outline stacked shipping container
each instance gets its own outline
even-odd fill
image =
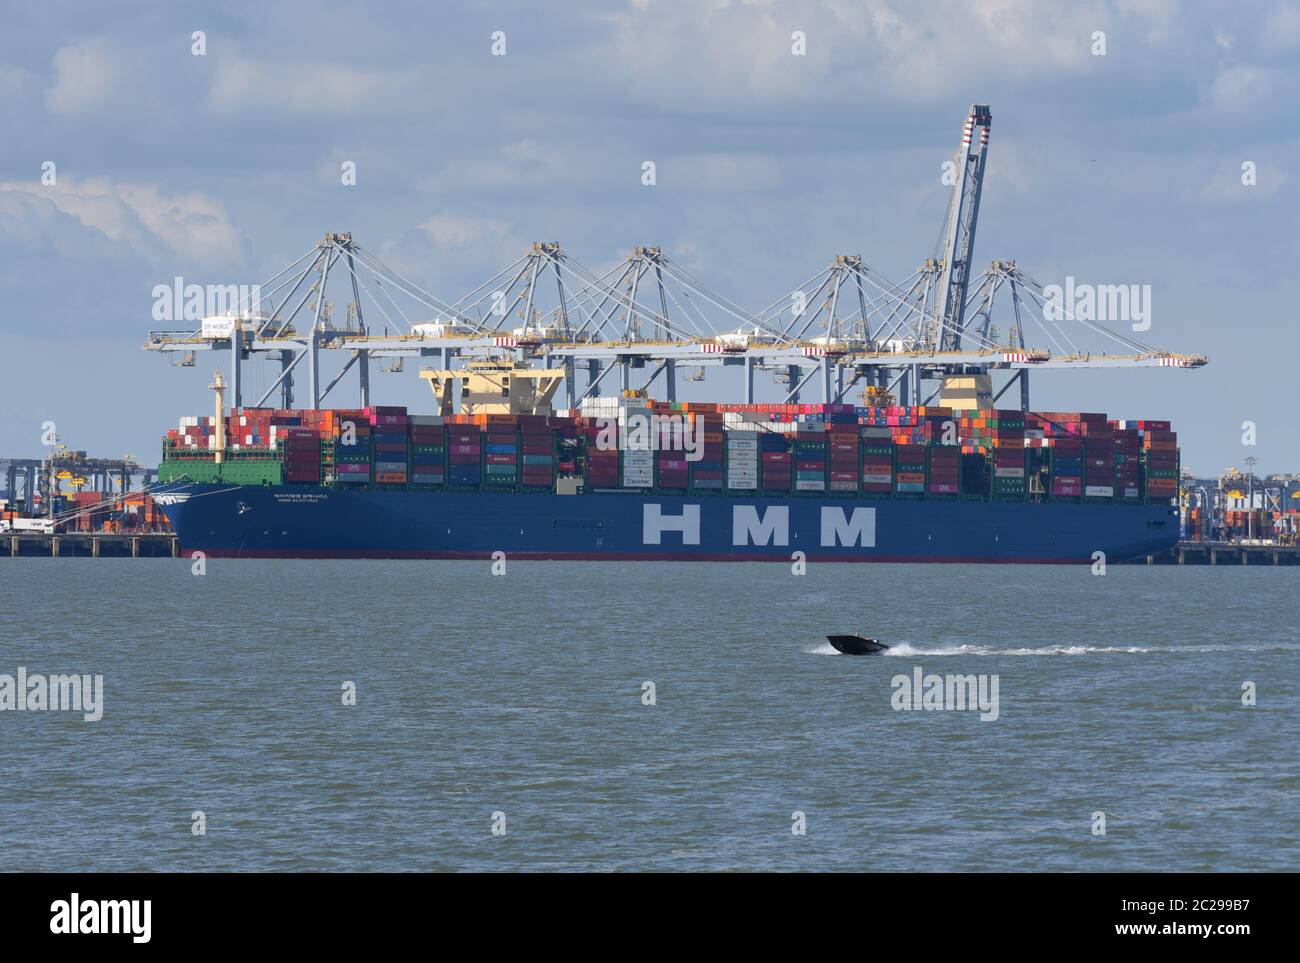
[[[556,436],[546,416],[530,415],[519,415],[518,421],[521,457],[521,483],[527,489],[550,490],[554,485],[556,477]]]
[[[1165,499],[1177,496],[1179,468],[1177,441],[1167,422],[1112,422],[1102,414],[896,406],[667,404],[639,399],[594,399],[573,415],[412,416],[402,407],[302,411],[242,409],[229,415],[225,464],[214,466],[215,426],[212,418],[184,418],[165,440],[163,481],[173,476],[251,484],[322,484],[553,490],[558,477],[581,475],[587,488],[855,496],[1023,499]]]

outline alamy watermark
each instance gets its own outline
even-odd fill
[[[51,933],[56,935],[107,934],[129,935],[136,944],[148,943],[151,938],[151,900],[105,900],[83,899],[74,891],[68,900],[57,900],[50,904],[51,919],[49,927]]]
[[[957,711],[964,710],[979,711],[981,721],[995,721],[999,716],[999,676],[995,674],[946,674],[924,674],[922,666],[915,666],[911,675],[897,674],[890,681],[894,691],[890,701],[894,711]]]
[[[1145,331],[1151,329],[1151,284],[1115,284],[1097,285],[1077,282],[1073,276],[1067,276],[1064,286],[1054,284],[1043,286],[1043,316],[1046,321],[1074,320],[1103,322],[1108,321],[1131,322],[1133,331]]]
[[[261,301],[261,285],[229,284],[187,284],[182,276],[175,276],[171,285],[159,283],[152,288],[151,295],[153,299],[152,318],[157,321],[200,321],[206,317],[225,315],[253,316],[258,312]]]
[[[0,674],[0,711],[67,711],[82,712],[85,721],[96,722],[103,717],[103,676],[54,674],[48,676],[38,673],[28,674],[26,666],[18,666],[16,675]]]
[[[622,423],[616,418],[597,417],[595,421],[597,426],[596,449],[603,451],[617,450],[657,452],[664,451],[685,453],[686,461],[700,461],[703,457],[703,432],[700,424],[678,415],[660,415],[628,414]]]

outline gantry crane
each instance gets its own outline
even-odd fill
[[[306,360],[306,407],[319,407],[348,372],[356,367],[360,404],[370,404],[370,361],[378,357],[399,371],[406,356],[437,359],[426,380],[440,387],[439,406],[446,405],[454,369],[489,362],[561,372],[568,406],[600,393],[609,373],[619,370],[618,390],[676,395],[676,367],[682,363],[702,372],[722,367],[742,367],[744,401],[755,401],[755,373],[768,373],[782,386],[785,400],[797,402],[817,379],[823,401],[841,401],[861,390],[913,404],[929,403],[952,377],[990,378],[997,370],[1011,375],[992,401],[1019,383],[1021,408],[1029,408],[1029,371],[1036,369],[1099,367],[1200,367],[1207,358],[1163,351],[1123,333],[1065,311],[1049,317],[1045,289],[1011,260],[995,260],[981,275],[971,274],[991,122],[988,105],[972,105],[962,128],[942,246],[908,279],[895,284],[855,254],[836,255],[825,269],[755,312],[710,289],[657,245],[640,245],[617,266],[599,276],[581,265],[555,241],[537,242],[512,264],[454,303],[435,297],[375,257],[348,233],[332,233],[261,287],[261,302],[239,301],[193,330],[151,331],[145,349],[178,354],[190,365],[197,350],[229,351],[231,403],[245,405],[242,363],[259,355],[279,365],[279,375],[253,404],[262,405],[278,390],[281,407],[294,407],[296,370]],[[329,382],[322,385],[320,351],[343,352],[347,360]],[[330,291],[347,305],[343,322],[336,325]],[[1048,346],[1029,346],[1039,336]],[[1009,311],[1001,326],[995,314]],[[557,386],[559,375],[542,380]]]

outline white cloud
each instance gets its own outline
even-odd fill
[[[208,97],[209,106],[220,113],[246,109],[261,111],[281,109],[305,113],[325,113],[353,111],[396,89],[403,82],[397,75],[377,70],[362,70],[335,63],[260,61],[229,54],[217,58],[214,78]]]
[[[591,184],[599,173],[598,166],[591,158],[579,154],[575,156],[566,146],[558,151],[540,145],[531,138],[501,145],[487,153],[454,152],[440,159],[444,165],[440,171],[423,175],[418,183],[420,190],[444,190],[449,183],[459,190],[571,186]],[[635,168],[639,177],[639,160]]]
[[[622,75],[635,94],[658,101],[684,90],[692,95],[685,107],[698,100],[708,102],[755,98],[785,100],[814,89],[828,71],[832,44],[829,21],[838,19],[832,11],[811,9],[807,3],[777,9],[768,4],[734,3],[724,0],[698,4],[664,4],[641,0],[606,18],[613,24],[613,40],[597,53],[607,67]],[[802,30],[807,36],[807,54],[797,57],[791,54],[792,32]]]
[[[58,49],[53,57],[54,79],[52,85],[46,88],[44,97],[47,108],[58,114],[69,115],[82,114],[109,102],[113,95],[118,77],[118,58],[105,40],[96,39]]]
[[[35,74],[20,67],[0,64],[0,105],[7,110],[14,110],[27,101],[37,87],[38,82]]]
[[[1282,78],[1278,70],[1249,64],[1238,64],[1223,68],[1216,74],[1209,88],[1208,99],[1211,106],[1220,110],[1236,113],[1252,112],[1271,105],[1280,91]]]
[[[1279,3],[1271,11],[1267,19],[1262,33],[1261,44],[1265,51],[1272,53],[1281,53],[1300,49],[1300,7],[1292,3]]]
[[[781,184],[780,166],[770,157],[752,154],[728,153],[706,153],[665,158],[657,167],[656,174],[658,183],[675,189],[716,193],[773,189]]]
[[[510,229],[510,225],[497,220],[482,218],[471,218],[453,214],[442,213],[434,215],[416,226],[426,233],[435,248],[442,251],[461,250],[475,247],[487,240],[498,244],[505,239]]]
[[[447,294],[447,290],[437,287],[450,275],[461,277],[475,277],[486,270],[495,270],[514,262],[526,252],[528,244],[516,229],[518,225],[487,217],[470,217],[441,210],[417,224],[413,243],[384,243],[381,257],[394,268],[409,277],[420,277],[432,270],[435,276],[430,279],[431,289]]]
[[[31,203],[17,204],[27,198],[44,207],[46,213],[52,209],[75,217],[83,226],[98,231],[110,239],[143,249],[161,244],[171,251],[199,262],[231,263],[240,259],[241,233],[230,221],[222,205],[197,192],[166,194],[156,185],[117,183],[101,178],[75,182],[65,175],[60,177],[57,185],[47,186],[34,182],[0,182],[0,200],[10,195],[1,210],[11,218],[31,210]]]
[[[998,78],[1040,78],[1085,70],[1096,63],[1090,52],[1092,31],[1127,29],[1144,44],[1164,43],[1177,15],[1166,2],[1132,2],[1119,5],[1090,0],[1063,8],[1027,0],[940,0],[924,5],[888,0],[794,0],[782,4],[717,1],[707,4],[674,4],[637,0],[610,17],[614,38],[601,55],[607,68],[619,72],[636,95],[661,103],[670,98],[683,107],[743,102],[826,101],[863,96],[880,89],[910,103],[979,93],[968,88],[974,76],[983,84]],[[807,37],[807,56],[791,54],[791,33],[802,29]]]

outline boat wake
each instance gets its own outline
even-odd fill
[[[929,647],[917,646],[905,642],[892,645],[883,655],[916,657],[925,656],[1057,656],[1139,654],[1180,654],[1226,652],[1246,653],[1269,652],[1292,652],[1300,649],[1300,644],[1288,642],[1261,644],[1156,645],[1140,646],[1072,644],[1051,644],[1039,646],[1024,646],[1006,647],[983,644],[967,644]]]
[[[1001,646],[989,644],[972,644],[921,646],[905,642],[889,643],[891,648],[878,654],[891,657],[980,656],[1059,656],[1135,654],[1179,654],[1225,652],[1247,653],[1300,651],[1300,642],[1279,641],[1265,644],[1215,644],[1193,645],[1143,646],[1069,644],[1052,644],[1037,646]],[[805,653],[819,655],[841,655],[827,641],[804,648]]]
[[[1156,651],[1150,648],[1138,646],[1100,646],[1077,644],[1054,644],[1043,646],[1002,647],[980,644],[963,644],[954,646],[918,647],[905,642],[894,645],[884,654],[894,656],[954,656],[965,655],[988,656],[1038,656],[1104,654],[1138,654]]]

